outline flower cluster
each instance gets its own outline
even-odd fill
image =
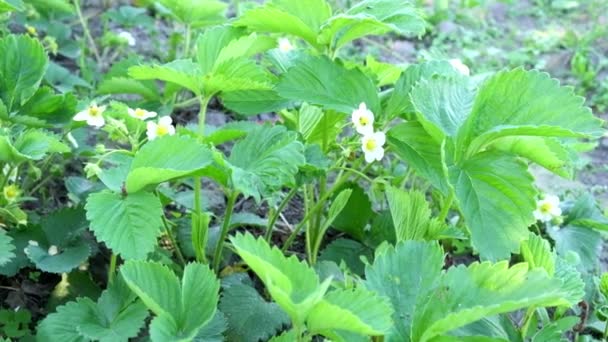
[[[380,161],[384,156],[384,146],[386,139],[384,132],[374,132],[374,115],[372,111],[368,109],[365,103],[361,103],[358,109],[354,110],[351,118],[357,132],[362,135],[361,140],[362,148],[366,162],[370,163],[374,161]]]
[[[539,221],[544,222],[549,222],[561,216],[562,215],[562,211],[560,207],[560,201],[558,197],[554,195],[547,195],[542,199],[537,202],[537,207],[533,214],[535,218]]]
[[[86,121],[87,125],[99,128],[106,124],[103,114],[106,109],[106,106],[99,106],[93,101],[88,107],[75,115],[74,120],[77,121]],[[146,134],[149,141],[165,135],[175,135],[175,128],[172,124],[172,120],[170,116],[166,116],[159,119],[158,122],[148,121],[146,128],[147,129]],[[133,109],[128,107],[128,112],[129,116],[142,121],[157,117],[157,113],[139,108]]]

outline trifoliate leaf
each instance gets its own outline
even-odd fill
[[[555,272],[555,256],[548,241],[537,235],[530,232],[528,239],[522,242],[521,247],[521,254],[523,258],[529,265],[531,269],[538,268],[543,268],[547,272],[549,276],[553,276]]]
[[[174,273],[165,266],[154,262],[135,261],[131,260],[127,262],[121,267],[120,271],[129,287],[157,317],[152,322],[150,329],[150,334],[153,341],[182,340],[189,340],[194,338],[203,326],[211,320],[215,314],[218,299],[219,283],[214,274],[208,267],[201,264],[191,263],[186,265],[181,282]]]
[[[81,342],[86,342],[91,341],[78,331],[78,327],[86,318],[90,306],[94,306],[96,304],[88,298],[80,298],[76,301],[69,302],[65,305],[58,307],[56,312],[48,315],[45,319],[41,321],[37,328],[37,339],[43,341],[58,341]]]
[[[258,276],[266,286],[273,299],[285,310],[292,320],[298,324],[302,324],[310,311],[323,297],[329,285],[328,280],[320,285],[318,277],[314,270],[293,256],[286,258],[276,246],[271,248],[263,238],[256,239],[250,234],[239,234],[231,238],[231,242],[239,255]]]
[[[144,145],[137,153],[132,161],[131,166],[126,182],[126,190],[130,193],[136,192],[149,185],[155,185],[170,180],[187,176],[202,170],[213,162],[213,158],[211,153],[208,148],[201,144],[195,139],[190,137],[173,135],[175,136],[166,136],[152,141]]]
[[[153,194],[144,192],[132,193],[124,197],[120,194],[106,191],[89,195],[86,206],[87,218],[91,223],[90,228],[98,239],[103,242],[116,253],[127,259],[142,259],[156,247],[156,239],[160,231],[162,223],[161,219],[162,209],[159,199]]]
[[[276,88],[280,96],[289,99],[303,101],[326,108],[349,114],[363,103],[375,113],[380,113],[380,108],[377,90],[372,80],[359,69],[348,69],[325,57],[303,56],[295,65],[282,75]]]
[[[272,336],[284,326],[289,325],[289,317],[281,310],[277,304],[266,302],[258,293],[255,289],[247,285],[237,284],[229,287],[224,290],[220,301],[219,308],[225,315],[228,322],[227,338],[230,340],[248,342],[256,342],[260,340],[266,340]]]
[[[449,167],[450,182],[454,187],[456,198],[464,216],[466,225],[471,230],[471,243],[483,259],[496,260],[509,258],[511,252],[515,252],[519,250],[520,241],[528,236],[528,226],[535,222],[532,213],[536,206],[534,199],[536,194],[532,176],[528,173],[526,165],[511,155],[494,152],[483,152],[465,161],[460,165],[454,165]]]
[[[252,196],[259,202],[262,196],[268,195],[286,185],[295,185],[295,176],[299,167],[305,163],[303,144],[296,140],[296,136],[293,132],[289,132],[282,126],[263,126],[253,131],[244,139],[235,144],[228,159],[232,172],[232,177],[233,186],[247,197]]]
[[[365,271],[366,277],[365,286],[369,289],[389,298],[395,310],[393,316],[394,326],[385,337],[387,341],[412,341],[410,335],[412,327],[412,320],[415,312],[417,300],[430,290],[439,279],[444,258],[442,248],[435,242],[408,241],[398,244],[395,248],[390,247],[381,254],[376,256],[373,265],[368,265]]]

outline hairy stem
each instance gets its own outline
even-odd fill
[[[117,262],[117,255],[113,253],[111,255],[109,268],[108,271],[108,284],[111,284],[113,281],[115,277]]]
[[[81,25],[84,33],[86,37],[89,42],[90,47],[95,56],[99,68],[102,66],[102,59],[98,50],[95,42],[91,34],[87,24],[86,20],[83,15],[80,5],[80,0],[74,0],[74,6]]]

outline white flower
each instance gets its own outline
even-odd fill
[[[374,115],[371,111],[367,108],[365,103],[360,103],[359,108],[353,111],[351,119],[358,133],[365,135],[373,133]]]
[[[286,53],[291,51],[294,50],[294,47],[289,40],[290,39],[284,38],[280,38],[278,41],[278,47],[280,51]]]
[[[48,254],[51,256],[57,255],[59,253],[58,248],[57,246],[53,245],[51,245],[48,249]]]
[[[127,42],[129,46],[135,46],[136,44],[136,40],[130,32],[125,31],[121,31],[117,36],[123,39]]]
[[[73,119],[76,121],[86,121],[88,125],[93,126],[98,128],[103,126],[105,124],[105,120],[102,115],[106,108],[106,106],[98,106],[94,101],[89,107],[82,111],[76,114]]]
[[[468,76],[470,75],[470,71],[467,65],[466,65],[459,59],[450,59],[449,62],[450,63],[452,67],[462,74]]]
[[[147,111],[143,109],[139,108],[134,109],[130,108],[128,108],[128,114],[132,117],[137,119],[144,120],[158,116],[156,112]]]
[[[157,137],[161,137],[165,135],[175,135],[175,128],[172,124],[172,120],[170,116],[166,116],[159,119],[157,123],[151,121],[147,122],[147,134],[148,140],[153,140],[157,138]]]
[[[559,205],[560,201],[558,197],[553,195],[547,195],[541,200],[537,201],[537,207],[533,214],[536,219],[543,222],[548,222],[562,215],[562,211]]]
[[[379,161],[383,158],[384,154],[384,150],[383,146],[386,140],[385,133],[381,132],[374,132],[376,133],[366,134],[361,138],[362,148],[366,162],[369,163],[373,162],[374,160]]]

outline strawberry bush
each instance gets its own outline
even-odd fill
[[[605,135],[604,124],[574,91],[543,71],[518,66],[475,75],[460,59],[429,58],[402,65],[352,53],[360,44],[384,37],[421,37],[433,27],[425,8],[409,0],[366,0],[341,3],[324,0],[271,0],[261,3],[190,0],[135,1],[131,7],[108,3],[89,13],[85,1],[0,0],[3,24],[0,45],[0,265],[1,283],[0,333],[4,341],[408,341],[590,341],[605,337],[608,279],[600,273],[600,247],[608,222],[592,194],[551,194],[538,189],[531,169],[542,168],[563,178],[575,178],[585,155]],[[24,284],[37,284],[47,292],[17,295]],[[158,39],[141,43],[138,31]]]

